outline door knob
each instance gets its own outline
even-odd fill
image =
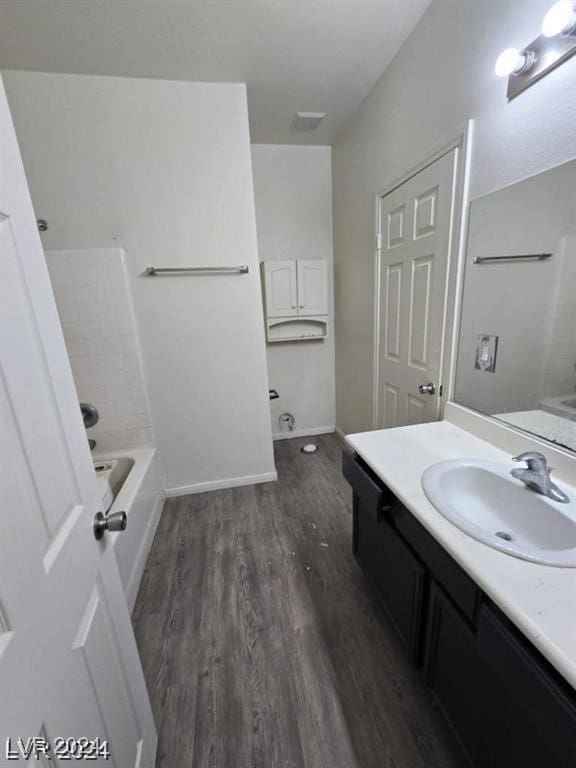
[[[435,384],[430,382],[431,383],[423,384],[419,385],[418,388],[420,394],[425,394],[434,395],[436,390]]]
[[[104,516],[103,512],[97,512],[94,518],[93,529],[96,540],[101,540],[106,530],[107,531],[113,532],[116,531],[124,531],[127,526],[127,516],[125,511],[121,511]]]

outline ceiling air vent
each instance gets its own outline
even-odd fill
[[[292,131],[306,132],[315,131],[327,113],[313,112],[296,112],[293,119],[291,126]]]

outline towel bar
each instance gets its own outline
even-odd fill
[[[522,254],[516,255],[496,256],[486,257],[478,256],[473,259],[473,264],[478,264],[488,262],[505,261],[509,260],[513,261],[518,260],[545,260],[552,257],[553,253],[541,253],[539,254]]]
[[[145,275],[150,276],[155,276],[163,274],[185,273],[190,274],[245,274],[249,272],[249,267],[245,265],[234,267],[154,267],[154,266],[146,268]]]

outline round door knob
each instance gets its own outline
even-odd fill
[[[93,529],[96,540],[100,540],[106,531],[114,532],[115,531],[124,531],[127,526],[127,516],[125,511],[121,511],[104,516],[106,515],[101,512],[96,513],[93,525]]]
[[[429,382],[431,383],[423,384],[419,385],[418,388],[420,394],[425,394],[434,395],[436,390],[435,385],[436,384]]]

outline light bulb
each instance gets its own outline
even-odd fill
[[[501,53],[496,62],[495,69],[495,74],[500,77],[504,77],[514,73],[514,75],[524,70],[527,65],[527,55],[519,52],[516,48],[508,48]]]
[[[542,25],[542,35],[549,38],[559,35],[569,34],[576,29],[576,12],[574,6],[573,0],[558,0],[548,11],[545,16]]]

